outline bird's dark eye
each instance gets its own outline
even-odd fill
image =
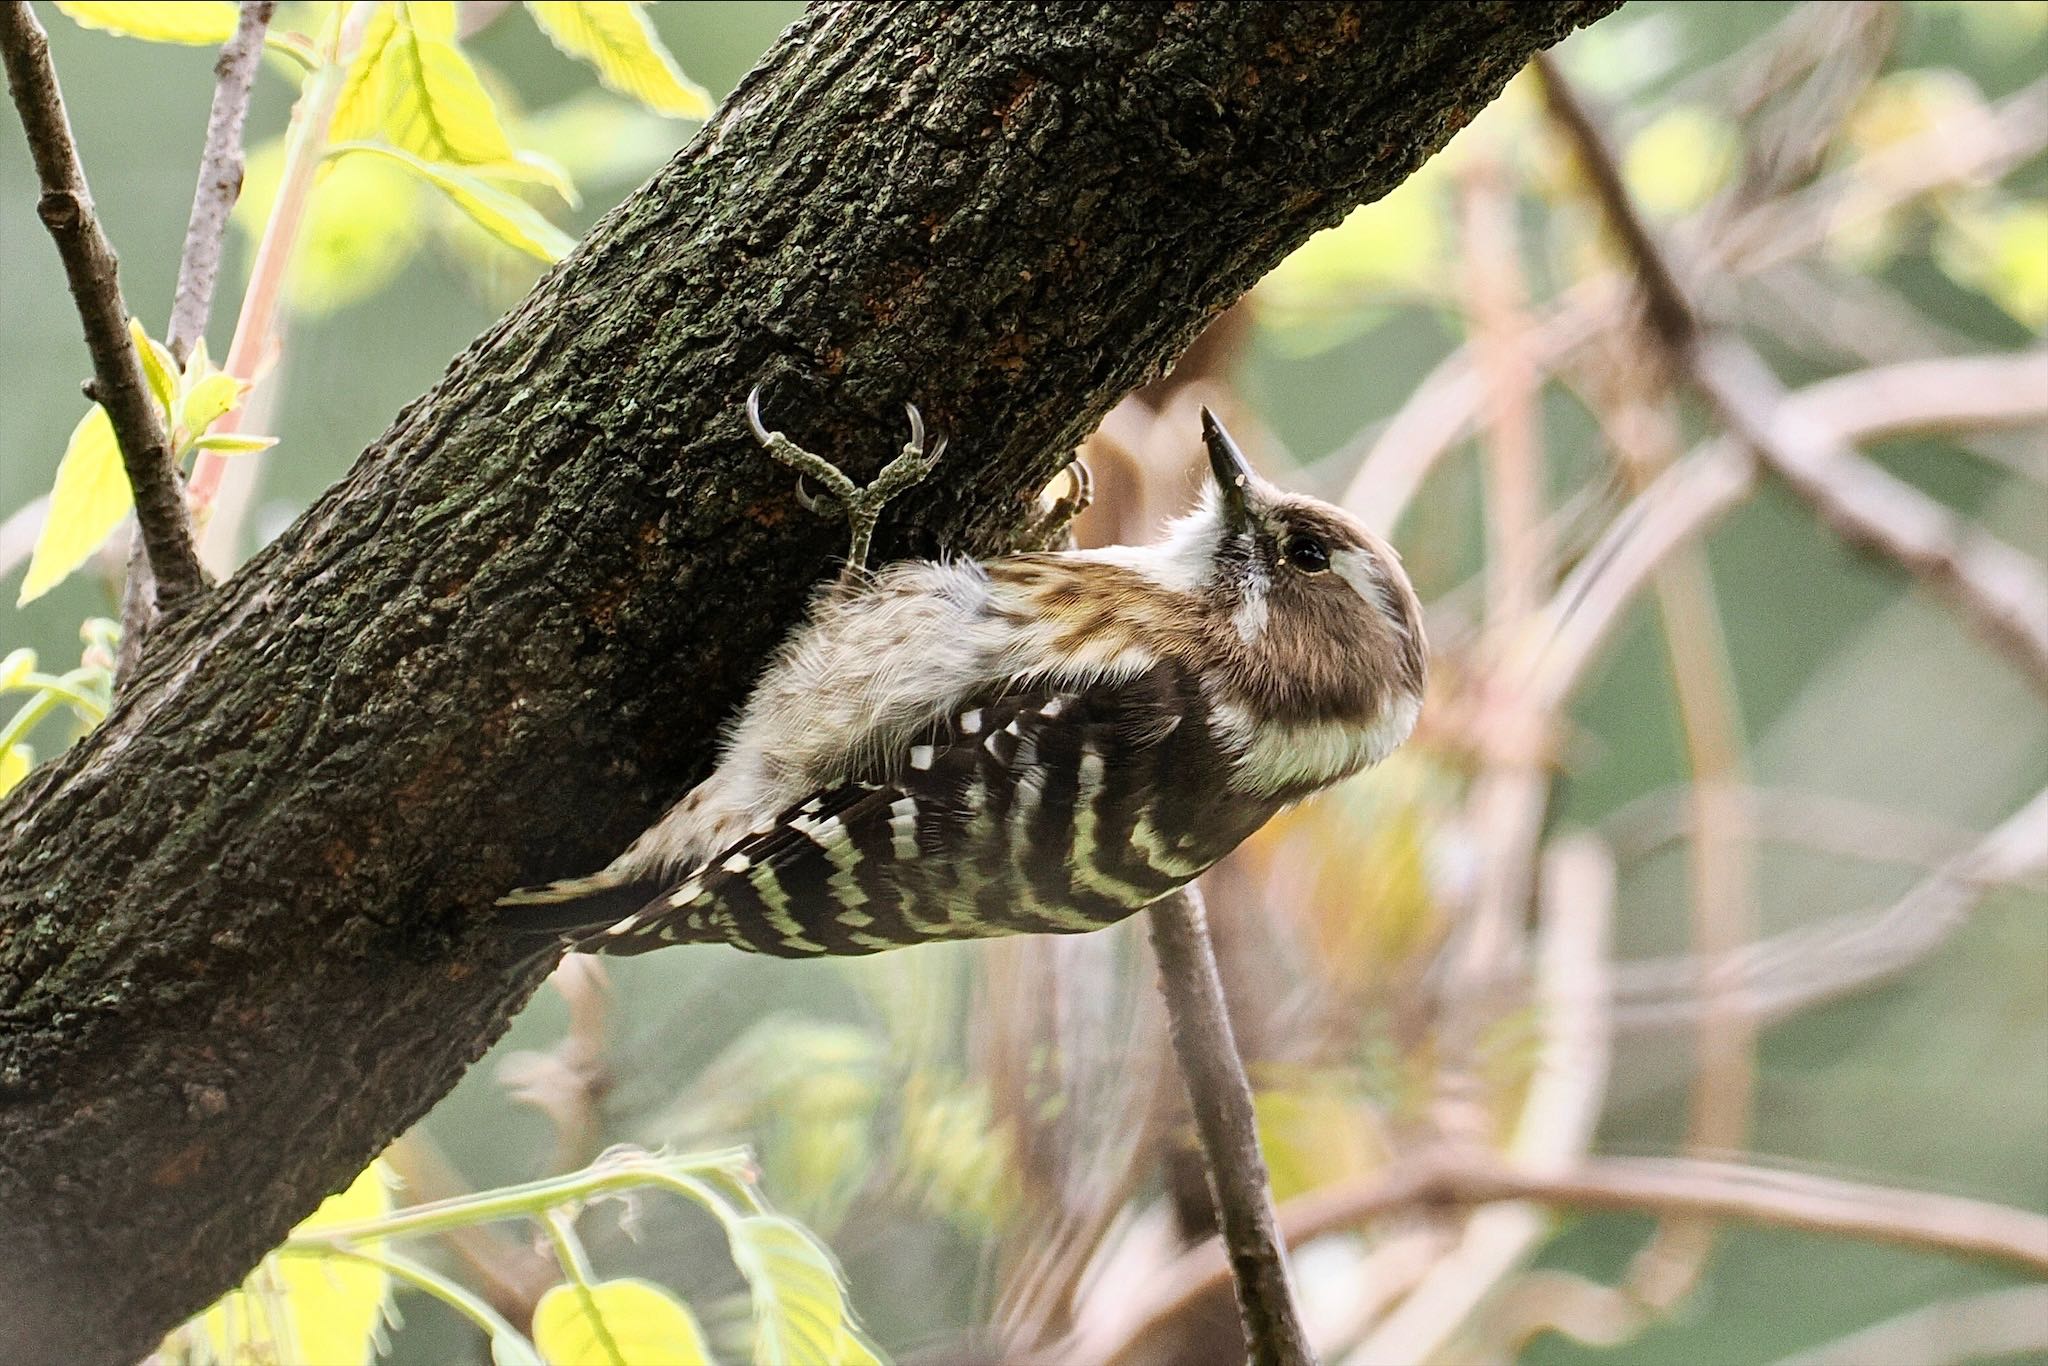
[[[1330,563],[1328,551],[1322,540],[1308,534],[1296,534],[1289,537],[1283,545],[1283,555],[1291,565],[1305,573],[1318,573],[1328,570]]]

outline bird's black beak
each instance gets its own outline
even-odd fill
[[[1255,475],[1237,444],[1213,413],[1205,406],[1201,411],[1204,441],[1208,451],[1213,474],[1222,496],[1226,524],[1232,531],[1244,528],[1251,521],[1248,494]]]

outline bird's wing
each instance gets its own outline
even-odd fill
[[[1175,772],[1175,749],[1186,703],[1180,681],[1161,670],[1129,680],[1074,690],[1043,682],[984,696],[930,726],[854,780],[807,798],[671,886],[635,884],[630,915],[610,889],[579,922],[574,902],[510,910],[525,927],[568,934],[579,949],[630,955],[673,943],[720,941],[779,956],[854,955],[912,943],[1014,932],[1076,932],[1106,925],[1178,886],[1219,854],[1164,847],[1147,823],[1176,781],[1200,786],[1199,774]]]

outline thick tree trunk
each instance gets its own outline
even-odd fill
[[[6,807],[0,913],[0,1360],[127,1361],[216,1294],[443,1093],[500,1032],[546,971],[487,930],[491,900],[510,886],[597,866],[706,769],[716,729],[841,545],[839,528],[796,509],[788,475],[746,439],[740,400],[759,381],[775,425],[869,473],[899,440],[904,398],[954,438],[946,465],[883,534],[882,552],[998,547],[1069,450],[1118,395],[1163,370],[1200,328],[1308,234],[1395,185],[1490,98],[1531,52],[1617,4],[1130,4],[851,4],[816,8],[782,38],[699,137],[454,363],[295,527],[160,638],[107,724],[27,782]]]

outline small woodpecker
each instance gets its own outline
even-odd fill
[[[631,955],[670,944],[720,942],[777,956],[854,955],[938,940],[1095,930],[1121,920],[1200,875],[1285,806],[1378,762],[1409,736],[1422,703],[1427,656],[1419,603],[1393,549],[1341,509],[1265,482],[1206,408],[1202,432],[1213,476],[1198,507],[1152,545],[893,564],[865,575],[866,544],[884,502],[928,472],[944,442],[927,451],[917,409],[905,450],[866,490],[760,421],[757,389],[747,404],[752,430],[771,455],[824,482],[854,528],[847,576],[822,594],[767,667],[729,733],[715,770],[599,874],[515,892],[500,903],[508,927],[555,936],[576,950]]]

